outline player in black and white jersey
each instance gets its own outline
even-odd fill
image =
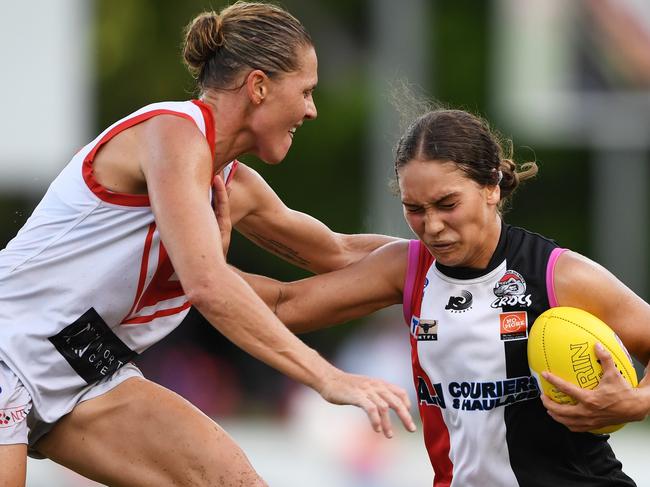
[[[597,349],[605,374],[596,390],[582,390],[550,377],[558,387],[578,399],[577,406],[555,404],[543,397],[527,363],[527,337],[535,318],[549,307],[561,305],[585,309],[611,325],[632,354],[645,364],[650,358],[650,306],[602,267],[577,253],[558,247],[552,240],[503,222],[501,207],[521,181],[537,174],[535,162],[519,167],[506,157],[486,123],[464,111],[435,109],[415,120],[398,142],[395,165],[405,218],[419,240],[391,242],[348,268],[285,285],[257,275],[246,277],[284,323],[297,333],[356,318],[391,304],[402,303],[412,348],[413,380],[416,387],[426,446],[435,472],[434,487],[532,486],[631,486],[636,484],[624,474],[604,436],[584,432],[603,426],[644,419],[650,411],[650,384],[646,376],[635,390],[619,375],[609,354]]]
[[[332,270],[355,261],[391,238],[371,235],[343,236],[308,216],[288,209],[254,170],[233,161],[244,152],[254,154],[269,164],[279,163],[287,154],[298,126],[317,116],[312,94],[317,82],[317,59],[310,37],[301,24],[287,12],[271,4],[238,2],[219,13],[202,13],[188,28],[184,58],[198,77],[201,100],[151,104],[115,123],[82,149],[61,172],[18,235],[0,253],[0,486],[24,487],[27,448],[102,483],[117,486],[185,486],[265,485],[238,446],[219,426],[179,396],[143,378],[130,359],[164,337],[179,324],[193,303],[212,325],[241,348],[293,378],[313,387],[329,402],[361,406],[377,431],[392,435],[388,408],[395,408],[406,426],[414,430],[405,391],[384,382],[341,372],[290,333],[224,261],[220,231],[211,202],[213,196],[222,217],[227,194],[222,177],[230,189],[231,221],[244,235],[314,272]]]

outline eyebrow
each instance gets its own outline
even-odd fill
[[[455,191],[446,194],[439,198],[431,202],[434,204],[437,204],[449,198],[456,196],[459,193]],[[422,206],[422,204],[409,202],[405,200],[402,200],[402,204],[406,206],[410,206],[417,207]]]

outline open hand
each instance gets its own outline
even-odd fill
[[[595,352],[603,368],[603,374],[597,387],[593,390],[581,388],[546,371],[542,373],[543,377],[555,387],[576,400],[577,404],[558,404],[545,395],[541,397],[543,403],[552,418],[568,427],[571,431],[580,432],[589,431],[608,426],[644,419],[647,414],[648,378],[644,378],[639,384],[639,388],[633,388],[621,375],[615,365],[611,355],[599,342],[595,347]],[[644,402],[643,396],[647,397]]]
[[[325,381],[320,393],[323,398],[332,404],[348,404],[358,406],[366,412],[373,428],[377,432],[382,432],[388,439],[393,436],[392,426],[389,413],[390,409],[394,410],[407,430],[411,432],[417,430],[409,411],[411,405],[407,393],[401,388],[384,381],[363,376],[340,372],[333,377]]]

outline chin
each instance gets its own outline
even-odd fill
[[[281,163],[287,155],[287,151],[281,152],[283,153],[270,151],[268,152],[259,154],[258,157],[264,162],[269,165],[276,165]]]
[[[456,254],[452,253],[446,253],[440,254],[430,250],[431,254],[432,254],[436,261],[445,266],[450,267],[457,267],[462,266],[462,260],[460,256]]]
[[[259,155],[260,159],[267,164],[272,165],[276,165],[281,163],[285,158],[288,153],[289,149],[291,145],[289,144],[286,148],[278,150],[273,150],[265,151]]]

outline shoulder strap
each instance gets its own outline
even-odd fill
[[[405,322],[410,328],[413,311],[419,311],[419,302],[421,298],[427,272],[433,262],[433,258],[424,245],[418,240],[411,240],[409,243],[407,271],[405,279],[403,297],[403,311]]]
[[[557,307],[558,305],[557,299],[555,294],[554,281],[554,276],[555,266],[560,255],[568,249],[558,247],[552,250],[547,263],[546,274],[546,284],[548,300],[550,307]]]

